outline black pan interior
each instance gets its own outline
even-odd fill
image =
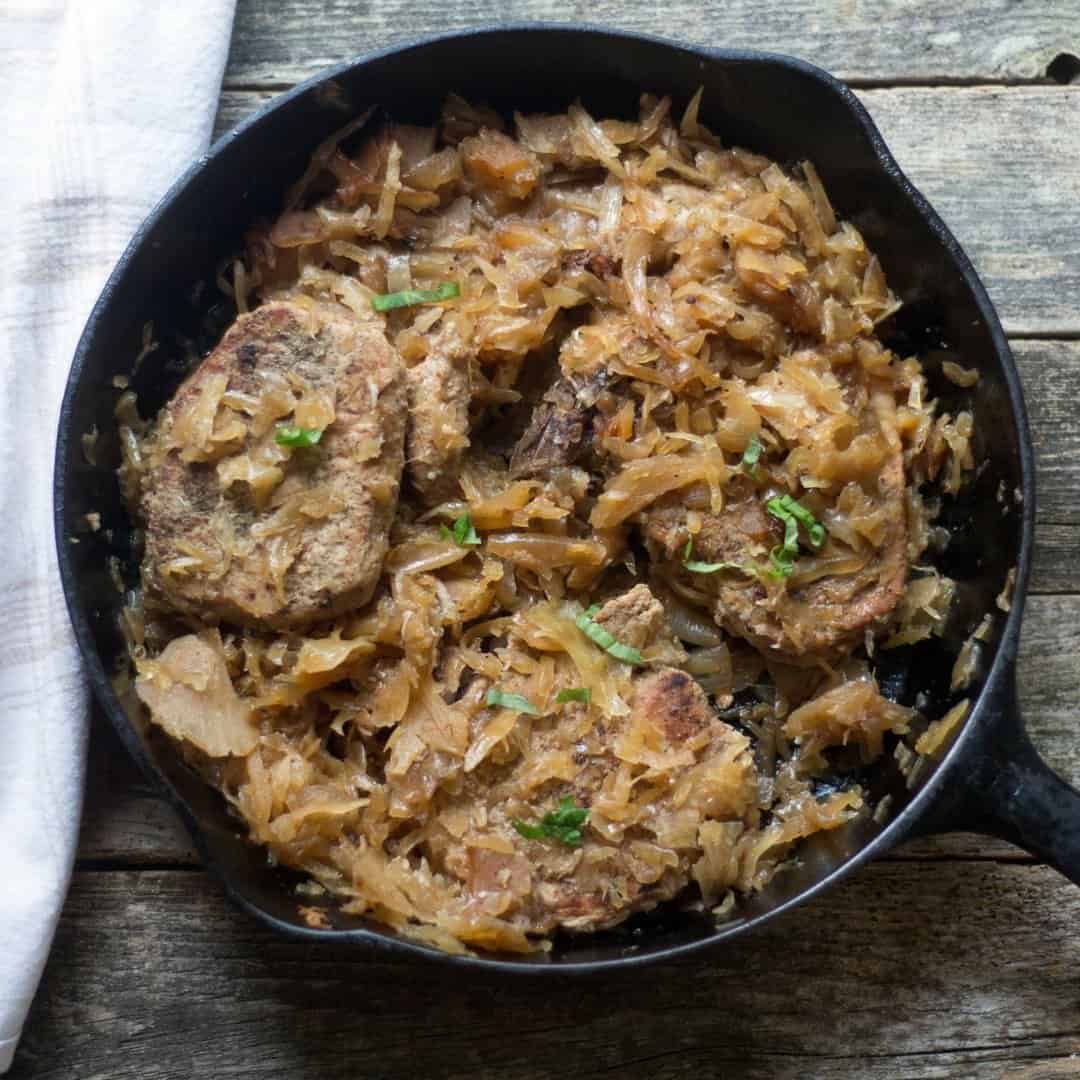
[[[179,763],[167,746],[145,736],[135,703],[118,701],[106,679],[125,661],[117,625],[122,599],[113,582],[116,568],[130,586],[137,578],[131,527],[116,484],[115,375],[130,376],[148,322],[161,346],[145,357],[132,379],[144,415],[164,403],[196,355],[203,355],[232,315],[212,284],[219,261],[238,248],[247,225],[278,210],[284,190],[301,174],[315,145],[367,104],[379,104],[399,120],[429,123],[449,90],[508,111],[560,111],[578,96],[594,114],[634,116],[641,90],[671,93],[677,110],[704,85],[703,119],[726,140],[792,164],[807,157],[815,163],[840,214],[858,225],[906,305],[882,335],[900,351],[920,353],[936,395],[975,410],[978,479],[961,499],[946,501],[943,518],[953,537],[937,564],[960,584],[954,612],[944,638],[884,655],[878,673],[890,694],[908,705],[918,701],[935,718],[951,703],[947,680],[959,645],[993,605],[1020,550],[1021,514],[998,494],[1020,488],[1021,435],[1007,385],[1008,350],[984,317],[962,271],[967,262],[907,192],[898,173],[880,160],[870,133],[841,89],[805,65],[752,54],[708,54],[656,41],[595,31],[521,28],[447,38],[385,54],[334,72],[331,81],[299,90],[258,121],[224,138],[171,195],[129,252],[95,311],[76,360],[61,425],[57,473],[58,525],[65,582],[96,690],[130,748],[151,772],[166,781],[206,855],[237,900],[290,929],[304,930],[286,877],[241,837],[218,796]],[[824,836],[804,848],[798,863],[742,909],[725,933],[736,932],[838,871],[902,811],[912,797],[891,756],[861,778],[875,796],[892,794],[891,811],[882,825],[870,821]],[[542,965],[590,964],[658,955],[715,937],[712,921],[694,913],[669,911],[608,934],[562,940]],[[976,391],[959,391],[939,375],[945,357],[981,370]],[[329,912],[330,923],[345,936],[394,940],[376,925]],[[81,435],[100,432],[92,464],[85,457]],[[83,515],[100,513],[102,531],[88,533]]]

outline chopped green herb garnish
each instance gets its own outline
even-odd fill
[[[489,707],[503,708],[533,716],[539,716],[541,711],[526,698],[519,694],[504,692],[496,688],[490,688],[487,694],[486,703]]]
[[[683,564],[687,570],[697,573],[710,574],[726,570],[732,570],[752,575],[758,572],[752,564],[744,564],[730,561],[712,562],[692,560],[693,538],[687,540],[683,553]]]
[[[809,510],[787,493],[766,501],[766,511],[785,524],[784,542],[772,550],[770,556],[772,566],[768,571],[771,576],[785,578],[791,575],[798,552],[799,523],[806,529],[810,546],[816,550],[824,544],[825,530]]]
[[[797,540],[797,523],[794,528],[794,541],[788,539],[792,533],[792,522],[801,523],[807,531],[810,546],[816,550],[822,546],[825,538],[825,530],[810,511],[789,494],[785,494],[779,497],[768,500],[766,506],[768,512],[785,523],[785,547]]]
[[[586,823],[589,812],[587,808],[576,806],[572,797],[565,796],[560,799],[557,809],[546,813],[539,824],[530,824],[515,818],[512,823],[517,832],[525,838],[534,840],[545,839],[553,839],[573,848],[580,847],[583,841],[582,826]]]
[[[751,437],[744,451],[741,461],[741,468],[752,477],[756,477],[757,471],[757,466],[762,453],[763,448],[759,437],[756,432]]]
[[[319,443],[323,432],[322,429],[317,429],[288,425],[278,425],[275,434],[275,440],[278,445],[291,448],[312,448]]]
[[[455,519],[451,528],[441,524],[439,531],[440,538],[446,540],[452,540],[459,546],[474,546],[479,545],[481,541],[471,521],[470,515],[466,512]]]
[[[642,665],[643,661],[639,650],[621,643],[608,631],[594,621],[595,614],[600,610],[599,605],[594,605],[576,617],[575,622],[580,631],[616,659],[631,665]]]
[[[458,284],[453,282],[445,282],[433,289],[409,289],[372,297],[372,307],[380,313],[404,307],[437,302],[458,297],[461,293]]]
[[[564,689],[558,693],[556,697],[556,704],[560,705],[575,702],[582,703],[588,705],[591,701],[591,689],[584,687]]]
[[[795,553],[791,551],[784,545],[778,545],[771,550],[770,555],[771,566],[766,571],[772,578],[788,578],[794,570]]]

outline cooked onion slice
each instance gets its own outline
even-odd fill
[[[257,744],[258,734],[250,708],[241,701],[230,680],[218,635],[216,631],[203,637],[191,634],[172,640],[157,659],[139,661],[135,692],[150,709],[152,719],[175,739],[185,740],[210,757],[242,756],[251,752]]]

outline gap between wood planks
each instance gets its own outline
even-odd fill
[[[950,79],[890,78],[884,79],[856,78],[841,80],[845,85],[854,90],[871,89],[951,88],[994,87],[1052,87],[1056,85],[1065,85],[1048,78],[1005,78],[999,79],[974,77]],[[287,80],[250,80],[225,78],[222,84],[222,91],[245,93],[284,93],[296,87],[300,83]],[[328,69],[337,65],[341,60],[326,64]]]
[[[599,27],[666,38],[679,45],[761,50],[807,58],[858,87],[901,86],[1036,85],[1050,81],[1066,83],[1076,78],[1080,48],[1080,13],[1073,0],[1042,0],[1038,3],[986,0],[950,7],[937,0],[907,0],[879,5],[859,0],[791,0],[779,5],[750,0],[672,0],[662,5],[636,0],[476,0],[468,5],[445,5],[432,0],[388,0],[357,5],[354,0],[238,0],[227,73],[228,86],[288,86],[348,58],[432,37],[439,32],[463,33],[524,23]]]
[[[853,78],[840,80],[852,90],[903,89],[920,88],[937,89],[941,88],[1014,87],[1050,87],[1068,85],[1048,77],[1030,78],[998,78],[982,77],[938,78],[934,79],[918,78],[889,77],[880,79],[868,78]],[[234,79],[226,77],[222,84],[222,90],[233,92],[260,92],[281,93],[289,91],[300,83],[288,80],[260,80]],[[343,61],[335,61],[326,65],[328,69]]]

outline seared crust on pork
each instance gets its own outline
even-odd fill
[[[378,325],[358,321],[350,312],[332,305],[271,302],[238,319],[207,359],[190,375],[160,416],[140,501],[147,528],[143,576],[149,597],[162,597],[173,609],[206,619],[221,619],[247,626],[298,627],[355,607],[369,600],[380,573],[397,501],[402,465],[406,407],[403,365]],[[256,401],[273,381],[285,388],[300,386],[333,402],[333,419],[315,448],[277,451],[273,426],[264,431],[243,410],[244,401]],[[240,408],[225,421],[236,433],[220,453],[213,443],[200,450],[177,440],[177,428],[224,381],[225,394],[237,395]],[[267,467],[279,469],[282,476],[262,506],[244,482],[224,484],[223,464],[257,450],[282,458]]]

